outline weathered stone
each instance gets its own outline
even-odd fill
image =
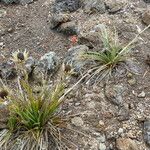
[[[144,123],[144,139],[146,143],[150,146],[150,120],[146,120]]]
[[[5,16],[6,14],[6,10],[4,9],[0,9],[0,18]]]
[[[28,73],[30,74],[33,70],[36,64],[35,58],[34,60],[33,57],[29,57],[25,63],[25,67]]]
[[[129,109],[124,106],[120,108],[118,115],[118,120],[121,121],[125,121],[129,119]]]
[[[139,150],[138,146],[137,145],[134,141],[128,138],[120,138],[116,140],[116,144],[117,150]]]
[[[12,80],[16,78],[17,76],[17,70],[12,66],[10,62],[5,62],[1,64],[0,67],[0,74],[1,78],[9,80]]]
[[[76,11],[80,6],[80,0],[55,0],[54,9],[53,7],[54,12],[58,12],[56,13],[63,12],[69,12],[67,11],[71,12]]]
[[[136,74],[138,74],[142,73],[142,69],[139,67],[137,63],[134,63],[136,62],[130,59],[129,60],[125,60],[127,61],[125,62],[127,67],[127,69]]]
[[[145,98],[146,94],[143,90],[139,95],[138,93],[138,97],[141,98]]]
[[[126,4],[126,0],[120,0],[122,1],[118,0],[105,0],[106,10],[107,8],[108,12],[113,13],[115,13],[121,10]]]
[[[73,21],[69,22],[67,22],[62,24],[58,30],[63,33],[69,36],[70,35],[76,35],[78,31],[76,23]]]
[[[149,25],[150,23],[150,10],[148,10],[143,14],[142,21],[147,25]]]
[[[71,119],[72,124],[76,126],[83,126],[84,123],[81,117],[75,117]]]
[[[136,80],[135,78],[132,78],[128,80],[128,82],[131,86],[135,85],[137,81]]]
[[[82,69],[83,67],[87,62],[88,61],[84,61],[81,59],[81,55],[85,52],[89,50],[89,48],[87,46],[83,45],[80,45],[73,47],[69,49],[65,59],[65,64],[70,65],[74,71],[79,73]]]
[[[53,14],[52,18],[51,16],[50,24],[50,28],[52,29],[57,28],[63,23],[70,21],[70,17],[71,18],[69,14],[65,13],[61,13],[57,14]]]
[[[38,82],[42,82],[41,81],[43,77],[43,75],[52,75],[58,68],[60,62],[60,58],[59,60],[58,56],[56,56],[56,53],[51,51],[52,52],[47,53],[43,56],[41,58],[35,67],[32,74],[34,79]]]
[[[104,143],[100,143],[99,146],[99,150],[106,150],[106,145]]]
[[[106,86],[105,92],[105,96],[107,97],[109,101],[116,105],[121,106],[123,105],[123,97],[122,96],[125,91],[125,88],[123,86],[119,85],[115,85],[111,86],[113,85],[108,86],[110,85]]]
[[[19,3],[23,5],[28,4],[33,2],[35,0],[0,0],[3,2],[7,4],[15,3]]]
[[[105,7],[104,0],[88,0],[90,1],[85,1],[85,8],[84,8],[86,13],[93,13],[98,12],[102,14],[105,13]]]
[[[142,0],[146,3],[150,3],[150,0]]]

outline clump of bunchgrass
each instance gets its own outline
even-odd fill
[[[111,31],[107,29],[105,25],[102,24],[101,27],[101,39],[103,43],[103,49],[100,51],[91,51],[85,52],[82,56],[83,59],[86,59],[95,62],[93,66],[87,71],[87,75],[90,74],[88,81],[93,78],[96,77],[96,78],[95,82],[99,83],[102,79],[109,75],[111,75],[113,69],[121,62],[125,62],[128,57],[129,53],[131,49],[132,44],[137,40],[138,36],[150,27],[150,26],[147,27],[143,30],[130,42],[125,46],[122,45],[119,40],[116,30],[115,31],[114,33],[110,32]]]
[[[37,95],[33,92],[32,88],[27,81],[22,80],[18,80],[18,90],[14,92],[11,93],[7,98],[9,102],[8,106],[7,106],[9,113],[8,124],[7,129],[1,131],[0,134],[0,145],[1,149],[10,150],[18,149],[19,150],[30,150],[32,149],[37,150],[41,149],[48,150],[57,148],[62,150],[67,148],[68,147],[63,144],[61,135],[60,135],[58,127],[61,120],[58,114],[58,109],[59,111],[60,106],[64,99],[62,98],[64,93],[64,84],[61,82],[58,83],[52,91],[49,86],[44,86],[42,87],[42,91]]]

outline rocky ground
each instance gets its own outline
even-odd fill
[[[41,0],[33,1],[31,0],[9,1],[9,4],[5,4],[7,0],[1,0],[0,7],[0,60],[1,64],[0,72],[0,76],[10,81],[16,74],[9,60],[12,53],[17,50],[25,50],[29,51],[31,56],[36,60],[31,59],[27,66],[29,70],[34,63],[38,62],[38,64],[34,72],[36,80],[40,80],[38,74],[43,68],[51,72],[56,71],[57,66],[64,60],[69,63],[73,61],[73,65],[78,72],[83,64],[78,61],[74,60],[74,54],[81,51],[94,50],[100,49],[101,45],[98,35],[100,24],[104,23],[111,29],[116,28],[120,40],[124,45],[131,41],[140,31],[150,24],[150,0],[88,0]],[[89,150],[150,150],[150,61],[150,28],[143,33],[140,36],[131,51],[130,57],[126,63],[126,67],[121,65],[116,69],[113,77],[106,84],[104,80],[98,84],[90,85],[82,83],[67,97],[67,101],[62,108],[64,113],[71,117],[68,129],[62,131],[66,138],[75,145],[70,149]],[[77,82],[78,78],[74,78],[73,83]],[[51,62],[47,61],[50,57]],[[41,58],[40,62],[36,61]],[[44,64],[46,59],[47,64]]]

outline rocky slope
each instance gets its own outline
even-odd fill
[[[75,59],[76,53],[89,50],[101,50],[102,44],[99,35],[101,24],[105,24],[112,30],[116,28],[121,42],[125,45],[129,42],[143,29],[150,24],[150,0],[91,0],[40,0],[36,1],[26,0],[9,1],[5,0],[1,0],[0,7],[0,77],[5,78],[10,82],[17,74],[13,68],[10,59],[11,53],[19,49],[24,50],[28,50],[34,59],[26,63],[30,72],[31,67],[34,63],[38,64],[34,72],[35,81],[40,81],[39,71],[46,71],[55,72],[63,60],[69,63],[73,63],[74,68],[78,71],[85,65]],[[112,78],[106,83],[103,81],[92,86],[84,83],[80,84],[68,97],[68,99],[62,108],[64,114],[72,116],[68,125],[69,130],[63,130],[63,134],[76,145],[70,149],[89,150],[150,150],[150,59],[149,55],[150,51],[150,28],[140,35],[140,36],[131,51],[130,57],[126,63],[126,68],[121,65],[116,69]],[[77,82],[79,77],[75,77],[70,84]],[[14,4],[19,2],[23,5]],[[0,118],[0,121],[4,116],[3,114]],[[72,38],[75,37],[75,42]]]

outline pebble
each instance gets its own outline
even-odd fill
[[[146,94],[143,90],[138,96],[140,98],[145,98]]]
[[[84,123],[81,117],[75,117],[71,119],[71,123],[76,126],[83,126]]]
[[[117,150],[139,150],[138,146],[137,145],[134,141],[129,138],[119,138],[116,140],[116,144]]]
[[[128,83],[132,86],[136,84],[136,79],[134,78],[130,79],[129,78]]]
[[[123,128],[119,128],[118,133],[121,134],[125,131],[124,130]]]
[[[104,143],[100,143],[99,146],[99,150],[106,150],[106,145]]]

